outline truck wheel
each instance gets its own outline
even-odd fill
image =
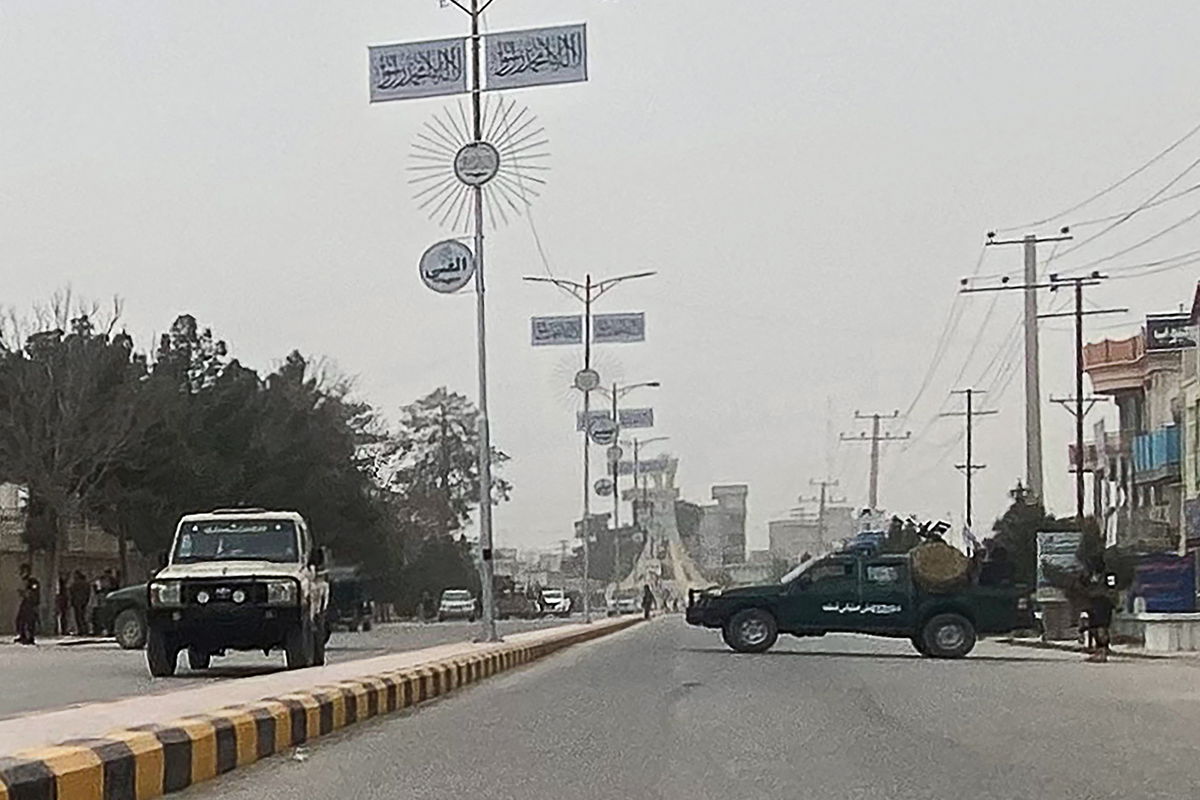
[[[314,655],[313,650],[314,638],[309,626],[302,623],[294,626],[287,631],[284,644],[287,669],[292,670],[308,667],[312,662]]]
[[[211,662],[211,653],[199,649],[195,647],[189,647],[187,651],[189,667],[193,670],[199,671],[208,669]]]
[[[361,627],[362,632],[367,632],[371,631],[372,627],[372,621],[368,618],[363,620]]]
[[[746,653],[759,653],[764,652],[774,645],[778,637],[777,623],[773,615],[763,609],[751,608],[737,613],[723,626],[723,638],[734,651]]]
[[[968,654],[974,647],[976,640],[976,633],[973,625],[967,618],[955,613],[936,614],[926,622],[921,631],[921,640],[925,649],[923,653],[935,658],[960,658]]]
[[[115,637],[119,646],[123,649],[140,649],[145,646],[147,634],[146,629],[147,625],[144,616],[136,609],[128,608],[118,614],[113,624]]]
[[[153,677],[169,677],[175,674],[178,658],[179,649],[169,641],[164,633],[160,630],[150,627],[147,633],[146,654],[148,668]]]

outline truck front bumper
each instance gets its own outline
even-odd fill
[[[205,607],[151,608],[147,617],[151,628],[162,632],[168,639],[181,646],[192,646],[207,650],[248,650],[274,648],[283,644],[287,631],[301,623],[300,607],[272,607],[255,605],[235,606],[213,604]]]

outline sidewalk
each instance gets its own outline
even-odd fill
[[[1143,647],[1132,645],[1114,644],[1110,651],[1112,656],[1125,658],[1176,662],[1200,666],[1200,652],[1194,651],[1162,652],[1147,651]],[[1085,646],[1074,640],[1056,641],[1044,641],[1040,638],[1030,637],[1011,637],[992,640],[1012,646],[1073,652],[1083,655],[1089,652]]]
[[[38,637],[35,646],[40,647],[68,647],[84,645],[107,644],[115,644],[115,637],[93,636],[88,635],[80,636],[69,635],[67,636],[56,636]],[[26,647],[29,645],[21,645],[8,635],[0,640],[0,646]]]

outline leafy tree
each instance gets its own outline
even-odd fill
[[[1074,520],[1058,519],[1047,513],[1042,505],[1031,501],[1027,490],[1019,484],[1009,493],[1013,502],[1003,515],[994,522],[994,535],[989,539],[990,546],[1003,546],[1014,566],[1014,577],[1017,582],[1032,586],[1036,581],[1037,571],[1037,532],[1042,531],[1070,531],[1079,529]]]

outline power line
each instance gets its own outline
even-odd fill
[[[1200,123],[1185,134],[1137,168],[1120,179],[1072,206],[1044,219],[1019,225],[998,229],[998,232],[1008,233],[1018,230],[1040,227],[1080,209],[1120,187],[1172,152],[1193,136],[1200,132]]]
[[[1069,222],[1069,227],[1073,229],[1089,227],[1093,225],[1101,224],[1119,219],[1131,212],[1127,210],[1087,220]],[[1139,207],[1141,211],[1163,205],[1171,201],[1187,195],[1200,189],[1200,183],[1196,183],[1185,189]]]
[[[1200,216],[1200,208],[1182,219],[1142,240],[1130,246],[1105,256],[1072,268],[1074,270],[1085,270],[1109,262],[1162,237]]]

